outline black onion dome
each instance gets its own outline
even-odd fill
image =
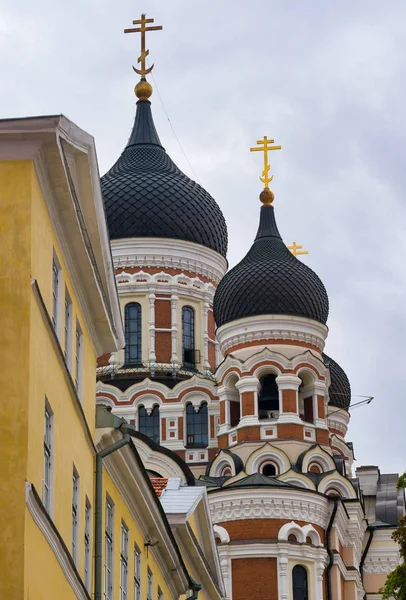
[[[218,327],[233,320],[257,315],[272,314],[292,315],[309,318],[326,324],[329,308],[328,296],[323,284],[317,275],[307,266],[301,262],[291,253],[282,240],[276,225],[273,206],[264,205],[261,209],[260,224],[254,243],[245,258],[225,275],[217,288],[214,299],[214,317]]]
[[[329,401],[329,405],[339,408],[347,410],[351,401],[351,389],[349,380],[346,374],[339,364],[327,355],[323,353],[323,360],[325,365],[329,367],[330,373]]]
[[[212,249],[225,257],[227,250],[227,231],[225,219],[215,200],[198,184],[182,173],[167,154],[162,146],[153,122],[150,101],[141,99],[137,104],[136,116],[133,129],[127,145],[117,162],[101,179],[101,185],[105,206],[107,222],[111,239],[141,237],[154,237],[180,239],[196,243]]]

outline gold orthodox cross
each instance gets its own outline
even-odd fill
[[[298,255],[304,255],[308,254],[308,251],[306,250],[302,250],[303,246],[301,245],[297,245],[296,242],[292,242],[294,243],[290,246],[288,246],[288,248],[295,257]]]
[[[136,62],[141,63],[141,69],[138,69],[133,66],[135,72],[143,77],[151,72],[154,66],[153,64],[148,68],[146,68],[146,58],[149,54],[149,50],[146,50],[145,45],[145,32],[148,31],[162,30],[164,28],[161,26],[147,26],[147,24],[154,22],[154,19],[146,19],[146,15],[142,14],[140,20],[134,20],[132,25],[140,25],[140,27],[125,29],[123,33],[134,33],[141,32],[141,53]]]
[[[260,175],[260,180],[263,184],[264,182],[264,186],[267,190],[269,187],[269,183],[273,180],[273,176],[269,176],[270,166],[268,159],[268,151],[275,150],[281,150],[282,146],[271,146],[274,144],[274,140],[268,140],[267,136],[264,136],[263,140],[258,140],[257,143],[258,147],[250,148],[250,152],[261,151],[264,153],[264,169],[262,173],[262,178]]]

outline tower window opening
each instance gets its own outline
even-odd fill
[[[195,369],[196,362],[195,339],[194,310],[188,306],[184,306],[182,309],[182,354],[183,366]]]
[[[188,404],[186,408],[187,426],[187,448],[198,447],[207,447],[209,439],[208,430],[208,410],[207,403],[202,403],[198,411],[196,412],[192,404]]]
[[[310,472],[318,474],[323,473],[323,469],[318,463],[314,462],[311,462],[308,468],[308,472]]]
[[[290,534],[288,537],[288,541],[291,542],[296,543],[298,542],[297,538],[295,534]]]
[[[273,374],[269,374],[264,376],[261,380],[261,388],[258,399],[258,411],[259,419],[278,418],[279,414],[279,393],[276,381],[277,376]]]
[[[278,475],[278,470],[275,464],[271,462],[267,462],[262,465],[261,466],[261,473],[266,476],[270,477],[274,477]]]
[[[125,305],[125,363],[142,363],[142,332],[141,309],[141,304],[134,302]]]
[[[138,411],[139,429],[140,433],[142,433],[152,439],[155,443],[160,444],[160,417],[159,406],[155,405],[152,410],[150,414],[148,414],[144,406],[140,406]]]
[[[292,574],[293,600],[309,600],[308,587],[308,581],[307,570],[301,565],[297,565],[292,569]]]

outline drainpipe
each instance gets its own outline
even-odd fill
[[[375,527],[368,525],[369,537],[363,552],[359,566],[359,570],[362,583],[363,583],[363,568],[365,560],[371,544],[375,530]],[[364,596],[364,600],[365,600],[367,596],[365,592]]]
[[[326,533],[326,547],[329,557],[329,563],[326,570],[326,600],[331,600],[332,595],[331,592],[331,569],[333,565],[334,558],[334,554],[330,547],[330,536],[333,525],[338,508],[339,496],[329,496],[328,498],[334,502],[333,510],[330,519]]]
[[[197,600],[199,591],[202,589],[202,585],[197,583],[189,576],[190,580],[190,584],[189,589],[191,589],[193,593],[189,596],[187,600]]]
[[[102,600],[102,561],[103,541],[102,518],[103,496],[103,487],[102,483],[103,469],[103,458],[107,456],[126,445],[130,443],[130,434],[124,434],[124,438],[97,453],[96,458],[96,487],[95,510],[95,594],[94,596],[95,600]],[[117,429],[121,430],[121,426]]]

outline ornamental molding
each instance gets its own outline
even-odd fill
[[[42,503],[30,482],[26,481],[26,505],[34,521],[46,539],[58,562],[77,599],[80,600],[90,600],[90,596],[84,586],[84,584],[75,567],[72,559],[65,545],[53,526],[50,518],[45,511]]]
[[[183,273],[172,275],[163,271],[153,274],[141,270],[134,273],[129,273],[124,271],[116,275],[116,279],[118,288],[119,295],[138,293],[157,293],[175,295],[187,295],[212,303],[216,287],[210,282],[205,283],[198,277],[191,278]],[[171,297],[166,300],[170,301]]]
[[[114,265],[115,269],[130,267],[145,267],[154,268],[159,267],[177,269],[194,273],[206,277],[217,284],[227,271],[228,264],[225,258],[213,250],[201,245],[186,241],[161,238],[142,238],[111,240],[111,247]]]
[[[323,385],[326,391],[326,380],[318,382],[316,372],[322,377],[326,374],[326,368],[320,359],[311,350],[306,350],[290,359],[280,353],[272,349],[272,346],[267,346],[258,351],[254,349],[254,353],[244,360],[233,354],[228,354],[218,367],[215,374],[216,380],[223,383],[222,387],[228,388],[228,379],[233,376],[233,369],[238,377],[243,377],[251,373],[258,380],[264,375],[271,371],[279,377],[286,371],[294,371],[298,368],[298,374],[305,370],[314,378],[313,389],[315,384],[319,384],[317,394],[322,395],[320,389]],[[296,377],[296,376],[290,373],[290,377]],[[267,365],[272,362],[272,366]],[[301,365],[307,365],[299,367]]]
[[[243,345],[262,340],[280,340],[295,341],[310,344],[323,351],[328,332],[328,327],[311,319],[286,315],[265,315],[263,316],[256,316],[239,319],[223,325],[217,330],[217,338],[219,342],[221,351],[224,354],[233,347]]]
[[[326,528],[331,514],[331,507],[328,500],[324,497],[305,492],[301,493],[297,491],[270,489],[255,490],[255,489],[246,490],[241,489],[229,490],[225,489],[217,492],[209,493],[209,502],[212,519],[214,524],[230,521],[252,519],[263,519],[267,518],[299,520],[311,523]]]
[[[399,553],[396,549],[390,549],[380,548],[369,552],[364,564],[363,569],[364,574],[388,574],[401,564],[401,561]]]
[[[328,558],[327,550],[323,547],[315,548],[307,544],[292,544],[288,542],[280,542],[276,543],[271,543],[235,544],[227,546],[222,552],[222,556],[226,556],[233,559],[238,558],[270,557],[281,558],[287,558],[295,560],[304,560],[319,563],[324,568],[327,566]]]
[[[197,388],[201,388],[195,392],[203,395],[207,392],[207,399],[203,398],[210,404],[211,396],[217,397],[216,388],[214,382],[205,378],[194,375],[193,377],[179,382],[171,389],[159,382],[146,378],[140,382],[133,385],[123,392],[113,385],[99,381],[96,385],[97,401],[103,400],[103,395],[112,396],[117,400],[117,404],[127,403],[128,406],[134,395],[143,392],[147,394],[156,395],[155,403],[162,404],[161,396],[170,401],[177,400],[180,395],[184,396],[187,392],[191,392]]]

